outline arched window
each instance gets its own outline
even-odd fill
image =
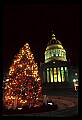
[[[58,55],[59,57],[60,51],[60,50],[57,50]]]
[[[63,66],[62,68],[61,66],[61,70],[62,82],[64,82],[65,81],[64,70]]]
[[[54,82],[57,82],[57,75],[56,68],[54,68]]]
[[[61,82],[61,77],[60,72],[60,68],[58,66],[57,70],[58,74],[58,82]]]
[[[54,69],[50,68],[50,79],[52,83],[53,81],[53,70]]]
[[[65,67],[65,75],[67,81],[68,79],[68,69],[69,68]]]
[[[56,56],[58,56],[57,49],[56,51]]]
[[[47,68],[47,82],[49,82],[49,68]]]
[[[59,55],[60,57],[61,55],[61,49]]]
[[[62,58],[63,56],[63,50],[62,52]]]

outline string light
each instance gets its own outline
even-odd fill
[[[5,89],[4,101],[3,101],[5,106],[9,108],[7,109],[13,108],[11,109],[15,109],[17,106],[20,111],[22,108],[24,104],[29,105],[30,108],[31,104],[33,100],[33,104],[35,101],[35,105],[38,100],[39,100],[39,96],[41,92],[41,88],[38,86],[42,83],[37,81],[41,81],[39,76],[38,73],[38,68],[37,63],[35,63],[33,55],[30,50],[29,44],[27,43],[26,43],[23,48],[20,49],[19,54],[18,53],[16,57],[15,55],[15,59],[14,59],[9,71],[8,76],[8,78],[6,80],[4,89]],[[21,106],[19,109],[18,105]],[[35,83],[38,82],[37,84]]]

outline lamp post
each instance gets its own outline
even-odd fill
[[[73,79],[75,91],[77,91],[78,81],[78,75],[79,74],[75,73],[75,79]]]

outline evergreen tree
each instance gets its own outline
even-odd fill
[[[27,42],[21,50],[20,48],[19,55],[18,53],[16,57],[15,55],[15,59],[14,59],[9,71],[7,78],[7,79],[4,80],[4,85],[5,83],[4,87],[3,98],[4,96],[3,101],[4,104],[8,109],[13,108],[11,109],[16,109],[18,107],[29,106],[29,107],[37,105],[39,105],[39,98],[41,94],[42,87],[41,86],[41,81],[38,73],[38,69],[37,62],[36,64],[33,56],[33,55],[31,51],[28,43]]]

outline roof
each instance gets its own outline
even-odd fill
[[[48,42],[47,46],[55,44],[59,44],[62,45],[62,43],[58,40],[56,38],[54,34],[52,34],[52,39]]]

